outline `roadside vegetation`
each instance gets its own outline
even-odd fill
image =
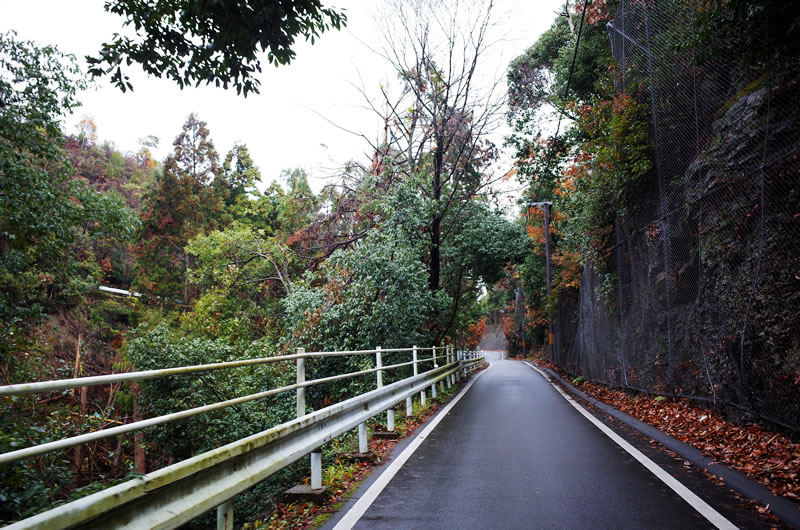
[[[457,58],[430,45],[419,55],[395,63],[398,93],[383,92],[392,102],[386,135],[370,159],[353,159],[323,190],[315,192],[305,171],[289,167],[279,175],[261,175],[246,144],[218,147],[200,111],[187,117],[164,161],[152,157],[160,138],[142,138],[138,151],[122,152],[85,116],[76,130],[64,130],[63,117],[78,110],[88,78],[74,59],[52,46],[27,41],[8,31],[0,39],[0,385],[278,355],[296,350],[319,351],[446,345],[472,350],[480,339],[484,310],[478,300],[484,287],[497,281],[506,265],[525,253],[525,231],[491,203],[492,166],[498,154],[486,139],[500,103],[489,106],[470,89],[476,71],[447,61],[475,61],[486,51],[489,10],[477,10],[474,56]],[[4,467],[0,471],[0,522],[12,522],[294,418],[294,397],[286,394],[126,437],[113,438]],[[189,377],[90,387],[72,391],[4,398],[0,413],[0,451],[7,451],[261,391],[294,382],[294,367],[271,365]],[[292,466],[236,500],[237,521],[253,520],[306,471]],[[168,71],[184,85],[204,78],[204,68],[246,93],[259,90],[252,70],[222,71],[214,61],[185,65],[186,72]],[[179,43],[145,40],[111,43],[113,55],[152,65]],[[287,17],[286,34],[312,36],[340,27],[347,19],[337,11],[325,9],[306,20]],[[370,387],[357,379],[311,388],[306,404],[315,410]],[[396,7],[414,19],[403,39],[430,39],[429,4],[400,3]],[[354,359],[307,363],[308,379],[370,367],[375,360]],[[270,52],[269,61],[284,64],[294,57],[289,40]],[[141,15],[132,3],[117,2],[115,9],[134,20]],[[142,296],[121,297],[98,290],[100,286],[129,290]],[[124,72],[114,70],[112,81],[129,90]],[[405,376],[410,368],[387,375],[387,381]],[[104,75],[99,62],[91,75]]]
[[[287,168],[278,175],[262,175],[247,144],[217,145],[201,111],[188,117],[173,139],[143,138],[137,150],[123,152],[86,116],[75,130],[64,130],[64,117],[78,110],[90,76],[107,76],[124,91],[133,89],[125,71],[133,62],[182,86],[211,82],[244,94],[259,92],[257,51],[276,66],[292,62],[295,38],[321,39],[346,24],[346,14],[311,1],[293,2],[270,33],[261,31],[221,2],[212,10],[194,1],[177,16],[165,7],[143,11],[141,2],[118,0],[105,6],[131,23],[137,38],[113,37],[83,73],[74,58],[45,43],[28,42],[12,32],[0,35],[0,385],[280,355],[302,349],[317,351],[452,345],[465,350],[475,349],[490,322],[501,323],[511,354],[569,353],[581,324],[607,328],[614,341],[619,322],[635,312],[620,299],[634,290],[623,270],[637,259],[618,250],[634,235],[642,240],[653,308],[665,300],[670,321],[642,324],[624,337],[650,375],[644,376],[608,352],[609,364],[594,374],[570,359],[558,363],[580,387],[735,466],[791,499],[798,500],[798,447],[788,437],[800,416],[796,297],[797,213],[796,157],[797,85],[798,1],[782,2],[777,17],[769,1],[735,0],[699,5],[676,53],[699,48],[697,68],[729,57],[749,75],[727,82],[728,101],[709,112],[709,122],[727,134],[749,101],[754,135],[786,143],[759,187],[750,173],[739,181],[699,170],[660,177],[650,91],[613,61],[607,28],[619,1],[567,2],[548,30],[508,67],[507,84],[481,76],[480,66],[493,49],[491,2],[473,2],[460,14],[433,0],[391,0],[377,25],[385,36],[379,47],[397,78],[363,100],[383,124],[380,138],[368,144],[369,156],[350,161],[318,192],[304,169]],[[124,438],[109,439],[0,468],[0,524],[9,523],[282,423],[296,416],[294,395],[284,394]],[[0,453],[290,384],[295,368],[276,365],[1,399]],[[279,493],[306,477],[301,461],[235,499],[236,518],[249,528],[314,526],[331,508],[280,504]],[[339,458],[355,441],[346,435],[325,448],[325,480],[335,507],[368,470]],[[678,216],[686,237],[666,237],[662,221],[634,227],[631,218],[652,212],[658,182],[683,190],[667,196],[670,208],[702,217]],[[678,396],[695,392],[716,404],[748,402],[744,422],[772,419],[788,436],[723,420],[725,410],[698,410]],[[309,389],[306,405],[317,410],[370,387],[359,379]],[[308,362],[307,379],[373,367],[371,358]],[[518,212],[501,211],[494,198],[503,179],[523,186]],[[646,342],[650,330],[685,330],[698,321],[691,338],[704,348],[673,348],[673,333]],[[514,169],[498,169],[502,150],[490,140],[504,117],[511,130],[503,146],[514,154]],[[739,135],[709,143],[703,154],[722,167],[722,147],[750,140]],[[531,203],[549,202],[550,295],[546,288],[544,211]],[[405,420],[398,410],[398,431],[408,436],[435,408]],[[763,114],[782,101],[782,121],[765,132]],[[672,240],[687,247],[675,266],[658,272],[654,265],[673,258]],[[712,361],[737,385],[706,383]],[[672,302],[700,293],[695,311],[673,310]],[[162,161],[151,154],[160,141],[171,141],[171,153]],[[129,290],[142,296],[119,297],[98,290],[100,286]],[[373,442],[372,451],[384,459],[393,442]],[[557,321],[555,346],[548,345],[548,321]],[[735,293],[712,303],[706,292]],[[410,368],[387,376],[387,382],[409,375]],[[763,238],[764,226],[785,239]],[[717,192],[721,206],[702,201]],[[759,280],[769,288],[754,297]],[[743,307],[741,319],[724,320]]]

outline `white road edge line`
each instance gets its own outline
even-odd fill
[[[717,528],[722,529],[737,529],[737,527],[694,493],[650,459],[626,441],[586,410],[569,395],[553,382],[549,375],[527,361],[525,363],[545,378],[567,401],[600,430],[626,451],[682,498],[691,506]]]
[[[336,525],[333,530],[350,530],[360,519],[391,480],[439,423],[458,402],[478,379],[492,367],[491,361],[488,368],[475,376],[431,421],[402,452],[387,468],[368,489]]]

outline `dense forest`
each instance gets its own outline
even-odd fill
[[[342,168],[339,179],[315,194],[306,171],[289,167],[279,175],[262,175],[244,143],[218,149],[200,111],[187,117],[164,161],[153,157],[159,138],[143,138],[137,152],[120,152],[87,116],[75,130],[64,130],[63,117],[78,110],[89,75],[105,75],[98,59],[90,73],[82,72],[75,58],[10,32],[0,35],[0,385],[280,355],[296,350],[325,351],[443,345],[474,349],[489,322],[501,322],[511,353],[545,354],[572,373],[620,387],[727,402],[753,416],[796,430],[799,363],[797,287],[784,275],[797,270],[797,174],[789,166],[797,161],[797,2],[779,8],[754,0],[735,0],[686,8],[666,1],[652,41],[670,52],[655,70],[619,55],[609,41],[622,6],[633,13],[642,2],[567,2],[550,28],[507,68],[507,95],[480,89],[475,67],[490,47],[491,9],[478,11],[467,30],[457,15],[431,32],[429,2],[394,2],[402,30],[383,43],[401,88],[372,107],[385,124],[368,160],[355,159]],[[0,468],[0,522],[12,521],[291,419],[295,410],[292,396],[278,396],[125,438],[111,439]],[[232,374],[82,388],[74,391],[4,399],[0,418],[0,452],[251,393],[293,382],[294,372],[264,367]],[[120,64],[127,54],[181,85],[228,80],[239,92],[258,92],[257,67],[247,61],[227,79],[213,60],[182,72],[163,62],[181,43],[159,41],[157,54],[145,42],[116,44],[102,58]],[[702,92],[722,87],[705,110],[680,111],[671,132],[696,123],[697,150],[672,167],[662,153],[686,151],[660,132],[658,118],[684,96],[667,59],[690,69]],[[764,136],[764,122],[778,110],[784,114],[762,141],[747,148],[770,162],[755,181],[723,147],[747,140],[725,131],[745,115],[750,100],[752,129]],[[490,200],[502,175],[524,186],[517,212],[498,211]],[[499,118],[512,127],[503,147],[515,154],[514,170],[496,174],[501,148],[489,141]],[[310,405],[319,408],[361,388],[329,384],[309,394]],[[328,9],[302,27],[314,35],[345,25],[347,17]],[[263,508],[243,494],[236,507],[247,519],[263,514]],[[791,294],[779,312],[764,301],[782,287]],[[292,59],[291,40],[268,60],[281,65]],[[711,294],[720,306],[747,309],[718,317],[708,306]],[[330,375],[342,365],[312,365],[313,376]],[[679,29],[667,8],[691,15]],[[124,90],[132,87],[119,69],[111,79]],[[664,211],[694,212],[666,224]],[[545,238],[552,269],[552,285],[546,283]],[[121,297],[99,289],[102,285],[138,294]],[[773,336],[753,335],[753,322]],[[764,242],[764,226],[780,236]],[[632,315],[660,315],[631,324]],[[648,271],[639,286],[635,267]],[[651,303],[630,302],[636,292]],[[277,492],[271,484],[253,495]],[[743,259],[749,253],[770,266]],[[648,87],[658,77],[660,94]],[[292,472],[275,480],[297,480]],[[556,330],[550,345],[548,321]]]
[[[527,184],[522,210],[533,247],[518,270],[522,296],[509,301],[505,317],[512,352],[523,348],[523,331],[536,348],[569,373],[609,385],[659,395],[683,396],[722,410],[740,421],[766,421],[779,429],[797,433],[800,362],[797,279],[790,272],[798,267],[797,163],[798,131],[798,3],[734,0],[725,3],[622,1],[574,2],[528,50],[513,61],[508,70],[508,120],[514,131],[506,142],[517,154],[516,176]],[[546,287],[545,242],[550,246],[552,285]],[[543,202],[549,203],[549,235],[544,232]],[[552,343],[547,337],[548,320],[554,332]]]
[[[447,58],[423,54],[394,65],[404,85],[392,107],[406,106],[406,116],[387,116],[383,143],[375,146],[373,160],[355,160],[342,169],[341,178],[315,194],[303,169],[286,169],[281,175],[262,176],[245,144],[219,152],[201,113],[189,115],[163,162],[150,153],[160,139],[144,138],[138,152],[122,153],[85,117],[75,131],[62,130],[62,116],[76,110],[87,79],[72,57],[8,33],[0,41],[0,177],[0,311],[2,384],[280,355],[304,347],[308,352],[453,344],[474,349],[486,310],[479,298],[484,286],[496,284],[508,263],[523,258],[527,244],[524,229],[489,204],[490,166],[497,154],[486,140],[485,126],[495,111],[475,112],[483,103],[470,92],[471,72],[456,75]],[[144,473],[285,421],[295,413],[291,396],[246,405],[133,437],[112,439],[4,468],[0,473],[1,520],[11,520],[33,514],[55,501],[81,496],[135,473]],[[258,391],[295,377],[292,367],[229,374],[84,388],[69,392],[6,399],[0,419],[0,451],[4,451]],[[331,384],[309,395],[315,408],[360,389]],[[426,39],[421,16],[405,38]],[[137,296],[121,297],[99,290],[100,286],[128,290]],[[319,378],[340,367],[319,365],[310,374]]]

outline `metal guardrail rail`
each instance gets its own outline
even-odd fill
[[[0,454],[0,465],[64,449],[99,439],[136,431],[238,404],[293,390],[297,397],[297,419],[280,425],[18,522],[6,527],[10,529],[35,528],[60,529],[78,525],[89,528],[174,528],[217,507],[219,528],[232,527],[232,499],[307,454],[311,454],[311,488],[321,488],[321,446],[347,431],[359,427],[359,452],[367,452],[366,421],[387,410],[387,429],[394,430],[394,407],[405,399],[407,416],[411,414],[413,396],[418,395],[423,405],[429,388],[432,397],[436,397],[436,385],[452,385],[485,362],[481,352],[461,352],[449,347],[410,348],[381,349],[338,352],[306,352],[299,347],[296,354],[265,358],[15,385],[0,386],[0,396],[54,391],[124,381],[139,380],[293,360],[296,364],[296,383],[275,389],[22,449]],[[376,373],[376,389],[306,415],[305,388],[317,384],[365,375]],[[312,380],[305,380],[305,359],[327,357],[371,354],[376,356],[376,368]],[[383,386],[383,372],[412,365],[414,376]],[[383,354],[412,352],[412,361],[382,366]],[[420,373],[419,364],[432,363],[432,367]],[[431,352],[430,357],[420,358],[419,352]]]

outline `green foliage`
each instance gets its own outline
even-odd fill
[[[469,277],[486,285],[494,284],[501,279],[506,264],[522,260],[526,256],[527,237],[522,227],[507,220],[501,211],[491,211],[486,204],[474,201],[464,207],[459,231],[455,233],[443,253],[448,269],[459,270],[460,274],[469,273]]]
[[[103,45],[97,57],[87,57],[91,74],[97,76],[111,74],[112,82],[124,91],[132,88],[129,78],[122,70],[124,64],[138,63],[148,74],[166,77],[178,83],[179,87],[213,83],[226,89],[231,83],[239,93],[259,92],[260,82],[255,76],[262,71],[258,52],[267,52],[267,62],[276,65],[287,64],[296,57],[292,47],[297,37],[302,36],[313,43],[324,31],[341,28],[346,22],[346,15],[340,11],[322,6],[319,0],[301,0],[287,3],[222,0],[210,3],[197,0],[180,0],[169,2],[150,0],[109,0],[105,6],[106,10],[125,17],[125,25],[135,28],[136,38],[116,33],[113,40]]]
[[[506,145],[514,149],[518,176],[535,183],[539,194],[536,200],[553,199],[547,195],[548,189],[552,189],[563,168],[563,158],[581,138],[580,129],[565,126],[558,139],[549,137],[550,129],[544,126],[548,119],[558,120],[560,112],[564,112],[564,121],[577,118],[568,109],[568,103],[591,101],[595,93],[595,83],[606,75],[611,63],[611,52],[607,35],[603,24],[584,24],[574,68],[572,62],[577,36],[571,33],[566,17],[560,15],[535,44],[511,62],[507,77],[510,103],[507,118],[513,132],[506,139]],[[569,80],[569,94],[565,93]],[[544,195],[540,194],[544,186]]]
[[[71,479],[68,462],[62,453],[54,453],[35,459],[28,459],[21,462],[0,467],[0,524],[10,523],[35,514],[49,507],[57,495]],[[60,432],[48,432],[48,428],[31,425],[29,417],[16,414],[14,409],[4,406],[0,416],[0,452],[4,453],[10,451],[55,440]]]
[[[137,250],[139,266],[138,284],[144,292],[172,300],[189,301],[196,293],[190,290],[188,274],[192,264],[189,256],[183,249],[191,238],[227,225],[233,220],[224,207],[229,191],[219,172],[218,156],[205,123],[192,114],[187,119],[181,132],[174,141],[174,151],[165,161],[164,172],[144,197],[143,211],[141,215],[143,219]],[[183,274],[175,274],[176,268]]]
[[[483,287],[495,284],[503,277],[505,267],[510,263],[517,263],[526,257],[527,237],[521,226],[507,220],[501,211],[492,211],[485,203],[474,201],[465,204],[461,212],[461,221],[442,249],[442,276],[444,289],[454,302],[442,311],[440,318],[445,322],[448,335],[462,344],[467,338],[469,326],[487,315],[477,301]]]
[[[699,59],[701,63],[710,62],[721,56],[739,58],[749,67],[766,71],[769,60],[775,65],[796,63],[800,53],[800,1],[790,0],[778,2],[767,0],[730,0],[725,2],[712,2],[697,11],[696,30],[687,40],[686,44],[699,51]]]
[[[91,240],[106,238],[122,241],[131,237],[137,226],[136,219],[118,194],[99,194],[84,183],[71,179],[74,172],[69,158],[62,148],[60,121],[62,113],[69,112],[78,105],[74,93],[86,85],[73,58],[61,54],[53,47],[40,48],[30,42],[17,41],[13,33],[0,35],[0,250],[0,323],[39,316],[56,300],[80,294],[95,284],[100,276],[89,247]]]
[[[223,231],[214,231],[207,235],[199,235],[188,244],[185,251],[196,258],[196,265],[189,277],[203,292],[194,307],[194,311],[182,317],[184,329],[198,336],[215,337],[226,337],[232,341],[252,340],[267,335],[275,337],[281,328],[280,321],[281,308],[278,300],[288,293],[292,274],[298,265],[296,256],[288,251],[278,238],[265,235],[266,230],[259,230],[238,222]]]
[[[238,222],[263,231],[268,234],[274,234],[279,227],[278,218],[285,200],[286,195],[280,184],[274,182],[261,193],[254,193],[246,200],[240,200],[235,207],[233,215]]]
[[[325,351],[405,347],[415,344],[426,345],[432,341],[425,328],[433,311],[451,304],[443,292],[433,293],[428,289],[426,270],[419,253],[405,241],[396,237],[390,230],[373,232],[353,248],[334,252],[316,274],[307,273],[301,281],[293,282],[290,296],[285,299],[287,335],[285,340],[293,346],[304,346],[306,350]],[[373,378],[362,379],[309,388],[309,401],[315,408],[351,396],[355,393],[372,389]],[[316,378],[371,368],[375,362],[372,356],[351,357],[314,360],[308,367],[310,377]]]
[[[318,275],[307,274],[302,280],[293,283],[291,293],[285,301],[287,324],[291,332],[292,341],[305,347],[330,351],[334,350],[371,349],[378,345],[385,347],[396,347],[427,343],[423,327],[436,302],[436,298],[426,287],[426,273],[419,254],[405,241],[387,230],[373,232],[355,248],[336,251],[323,265]]]
[[[550,224],[551,240],[552,289],[550,297],[546,296],[544,244],[540,217],[528,220],[534,252],[528,255],[520,269],[520,277],[528,310],[527,321],[541,327],[554,312],[563,289],[576,287],[580,276],[580,263],[588,259],[602,269],[612,245],[614,217],[632,210],[640,183],[651,167],[651,147],[647,107],[639,101],[636,88],[631,86],[628,95],[617,93],[612,85],[612,56],[604,21],[613,10],[605,3],[591,3],[588,8],[579,46],[575,55],[579,16],[573,15],[576,31],[571,33],[567,18],[562,14],[530,49],[511,63],[508,76],[511,105],[507,117],[513,131],[505,143],[516,151],[518,179],[530,186],[523,198],[524,202],[548,200],[555,204]],[[610,302],[616,294],[614,278],[607,275],[601,289]],[[544,125],[549,118],[562,122],[558,138],[550,137],[552,130]],[[554,116],[548,109],[548,105],[557,112]]]
[[[261,181],[260,172],[253,161],[246,145],[237,143],[227,154],[222,166],[222,177],[219,181],[226,187],[226,207],[240,207],[249,200],[251,195],[257,194],[256,184]]]
[[[549,29],[545,31],[533,45],[510,63],[507,75],[509,104],[509,117],[519,118],[520,113],[527,113],[537,110],[552,99],[553,89],[554,67],[558,58],[570,43],[574,43],[566,17],[558,17]]]
[[[293,393],[285,393],[277,396],[226,408],[190,419],[172,423],[146,432],[147,442],[177,459],[183,459],[255,433],[291,419],[295,413]],[[294,377],[293,367],[281,363],[207,372],[195,375],[172,376],[141,383],[141,398],[148,415],[155,416],[234,398],[290,384]],[[137,370],[183,366],[272,356],[277,353],[274,346],[265,341],[256,341],[246,345],[234,345],[223,339],[212,340],[195,338],[176,337],[163,325],[150,331],[144,332],[132,340],[126,354]]]
[[[295,232],[309,225],[317,208],[317,200],[308,183],[308,177],[304,170],[300,169],[284,170],[281,174],[281,179],[287,183],[287,193],[281,199],[278,212],[276,231],[286,238]]]
[[[560,191],[555,208],[565,213],[565,219],[559,226],[563,244],[567,249],[587,254],[588,258],[598,265],[602,264],[611,245],[613,219],[618,214],[624,215],[634,202],[637,186],[652,166],[650,156],[652,148],[649,130],[648,107],[627,94],[610,95],[610,88],[594,97],[590,104],[583,105],[578,111],[579,118],[578,125],[586,136],[586,140],[580,145],[581,151],[566,172],[560,183]]]

